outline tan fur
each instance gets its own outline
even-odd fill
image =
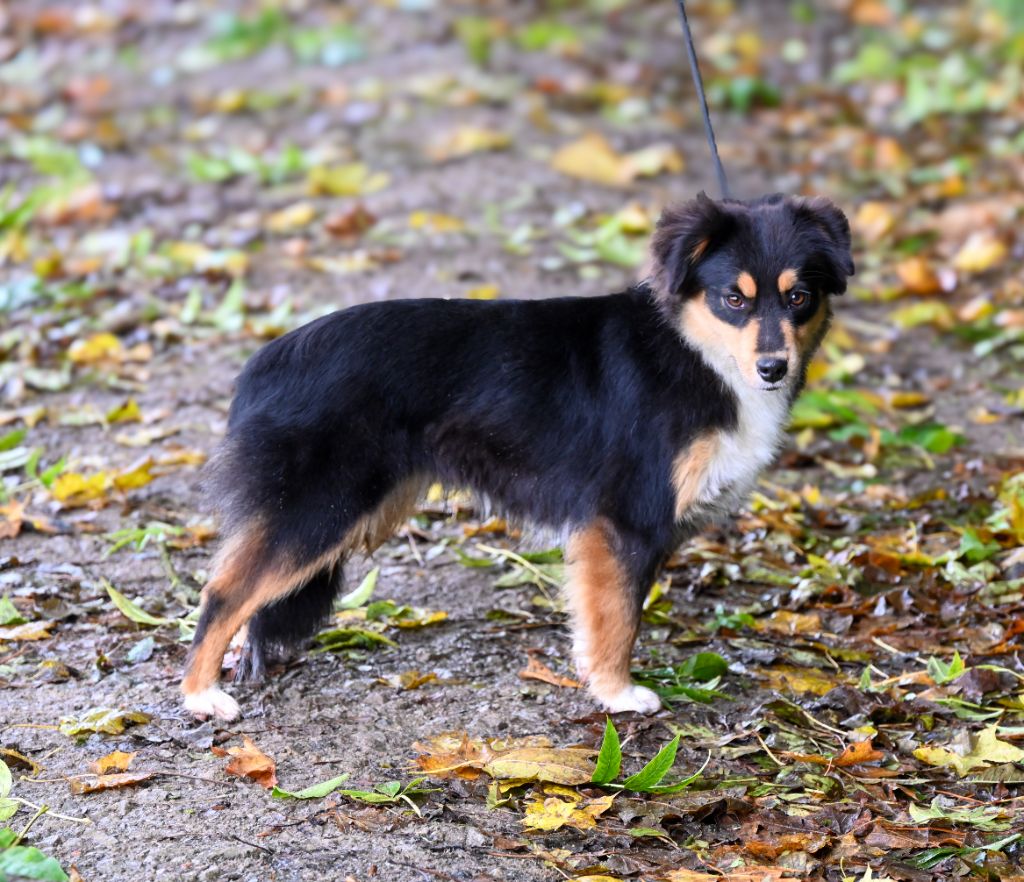
[[[681,519],[698,499],[710,465],[719,447],[719,439],[715,433],[708,433],[697,438],[685,449],[676,456],[673,462],[672,481],[675,492],[675,520]]]
[[[587,679],[591,690],[599,699],[610,700],[630,686],[630,658],[636,634],[635,617],[629,594],[629,582],[612,548],[609,528],[599,520],[572,534],[566,546],[568,577],[566,588],[574,620],[577,656],[581,676]]]
[[[796,344],[799,349],[801,358],[805,359],[809,357],[817,347],[821,340],[827,320],[827,310],[825,302],[821,302],[813,317],[807,322],[795,329]]]
[[[798,278],[797,270],[790,268],[782,270],[778,277],[777,284],[779,292],[783,294],[787,293],[795,284]]]
[[[223,657],[235,635],[257,611],[299,589],[323,569],[337,564],[354,551],[373,551],[394,532],[396,528],[412,511],[423,487],[422,480],[411,480],[396,486],[374,511],[358,520],[337,545],[311,563],[298,568],[279,561],[269,564],[260,572],[252,572],[253,567],[260,559],[264,541],[262,531],[256,528],[245,531],[226,543],[216,558],[213,576],[203,590],[204,604],[211,595],[223,600],[223,612],[212,621],[191,656],[181,690],[187,695],[198,693],[214,685],[218,680]]]
[[[416,503],[425,489],[425,481],[421,479],[411,479],[396,486],[375,510],[359,519],[346,535],[342,545],[345,553],[360,551],[371,553],[392,535],[397,529],[415,510]]]
[[[695,244],[690,253],[690,259],[693,263],[699,260],[707,249],[710,243],[710,239],[705,238],[700,240]]]
[[[749,272],[741,271],[737,278],[737,286],[745,297],[753,301],[757,296],[757,286],[755,280]]]

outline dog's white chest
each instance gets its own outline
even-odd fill
[[[745,498],[754,485],[760,472],[774,461],[784,442],[789,412],[788,396],[783,392],[767,392],[749,388],[736,388],[738,403],[738,422],[735,429],[719,433],[713,454],[708,464],[700,497],[701,501],[718,509],[731,507]]]

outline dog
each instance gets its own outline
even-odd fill
[[[805,382],[807,366],[831,323],[831,296],[841,294],[854,271],[849,224],[843,212],[827,199],[773,195],[753,201],[714,200],[702,195],[661,215],[652,238],[650,277],[628,290],[606,296],[520,301],[412,299],[360,305],[320,318],[268,344],[250,359],[237,382],[225,440],[211,462],[211,487],[225,537],[213,563],[182,685],[185,707],[196,715],[236,719],[239,705],[217,685],[225,652],[235,634],[247,628],[235,679],[262,678],[270,654],[307,641],[328,617],[342,583],[342,566],[352,551],[376,549],[411,514],[422,491],[432,482],[470,488],[511,516],[563,531],[576,666],[594,698],[610,712],[659,710],[659,696],[630,680],[630,662],[644,598],[659,569],[677,545],[740,502],[783,445],[790,407]]]

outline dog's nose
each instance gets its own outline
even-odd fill
[[[757,360],[756,365],[759,376],[765,381],[771,383],[775,383],[783,379],[787,373],[788,365],[785,359],[774,357],[764,357]]]

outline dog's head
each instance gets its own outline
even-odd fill
[[[827,330],[831,314],[829,297],[843,293],[854,270],[849,223],[843,213],[827,199],[769,196],[753,202],[715,201],[701,193],[696,199],[662,213],[652,241],[652,286],[662,306],[688,342],[723,375],[764,391],[799,388],[809,361]]]

